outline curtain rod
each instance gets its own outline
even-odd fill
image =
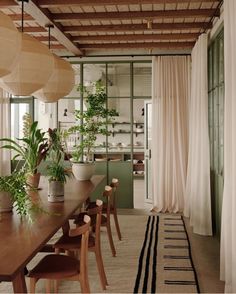
[[[98,55],[80,56],[75,56],[71,55],[59,56],[62,58],[88,58],[109,57],[141,57],[164,56],[189,56],[192,54],[188,53],[185,54],[183,53],[179,54],[123,54],[125,55],[120,54],[114,55]]]

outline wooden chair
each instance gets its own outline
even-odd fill
[[[108,237],[109,242],[112,254],[115,258],[116,255],[116,252],[113,240],[111,228],[110,219],[111,208],[112,200],[112,187],[110,186],[105,186],[105,189],[103,193],[103,197],[106,197],[106,207],[105,211],[106,215],[102,214],[102,219],[101,224],[102,226],[106,226]]]
[[[103,197],[107,198],[106,199],[106,203],[103,204],[103,207],[105,204],[105,211],[104,209],[102,210],[106,212],[104,213],[106,214],[102,214],[101,225],[106,227],[109,243],[111,250],[112,254],[115,258],[116,254],[116,252],[113,240],[111,228],[110,219],[110,214],[112,199],[112,187],[110,186],[105,186],[104,192],[103,193]],[[95,202],[89,202],[87,208],[88,209],[90,209],[95,206]],[[93,221],[92,224],[93,226]]]
[[[88,251],[94,252],[95,254],[97,266],[100,278],[101,285],[103,290],[106,290],[106,287],[108,284],[104,268],[102,256],[101,252],[100,237],[100,232],[101,222],[103,203],[100,199],[96,201],[96,206],[89,208],[85,213],[91,217],[91,222],[95,227],[95,235],[91,232],[89,236],[88,247]],[[81,240],[80,236],[76,237],[71,237],[65,234],[53,245],[57,253],[63,250],[69,253],[72,252],[80,251],[81,247]],[[84,213],[81,213],[77,216],[75,216],[75,224],[79,226],[83,217]]]
[[[90,290],[88,278],[88,249],[89,229],[91,221],[90,217],[86,214],[84,217],[84,224],[79,227],[70,230],[68,234],[72,237],[79,236],[81,237],[81,248],[80,261],[73,257],[65,255],[55,254],[46,255],[30,272],[28,276],[30,277],[30,293],[35,293],[36,284],[39,279],[46,279],[46,290],[49,294],[54,280],[71,280],[80,282],[81,288],[82,293],[90,293]]]
[[[115,178],[113,178],[111,183],[110,186],[111,186],[113,190],[113,194],[112,201],[110,209],[110,213],[114,215],[113,216],[117,233],[119,240],[121,240],[121,234],[118,220],[116,204],[116,192],[119,185],[119,180]],[[105,212],[106,207],[103,207],[103,212]]]

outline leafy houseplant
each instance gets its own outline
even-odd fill
[[[11,211],[12,207],[12,205],[16,208],[16,212],[21,216],[26,216],[30,217],[32,211],[38,210],[40,209],[38,205],[34,203],[33,202],[28,194],[26,180],[25,176],[23,171],[22,170],[18,172],[14,171],[11,175],[5,176],[0,177],[0,192],[2,199],[1,197],[0,205],[2,204],[5,199],[5,198],[9,197],[10,198],[10,202],[11,204],[9,208],[5,207],[6,206],[0,207],[3,211]]]
[[[50,129],[48,130],[49,136],[49,146],[48,159],[50,163],[47,167],[47,176],[49,177],[48,200],[51,202],[57,202],[64,201],[64,184],[66,181],[66,177],[70,177],[71,173],[68,169],[65,168],[64,163],[64,151],[61,140],[61,136],[60,132],[56,129]]]
[[[26,174],[28,181],[30,185],[36,188],[38,187],[39,178],[40,174],[36,171],[40,163],[46,156],[48,150],[48,146],[47,139],[45,136],[45,132],[38,128],[38,122],[36,121],[32,123],[30,116],[27,114],[23,116],[24,124],[24,130],[23,128],[24,136],[22,139],[18,139],[14,140],[9,138],[0,139],[2,142],[7,143],[1,147],[6,148],[16,153],[13,159],[21,159],[24,161],[23,168]],[[36,177],[36,181],[34,181],[34,177]]]
[[[73,164],[72,167],[73,172],[76,178],[80,180],[87,180],[91,178],[91,173],[90,173],[84,177],[78,176],[76,170],[75,163],[88,163],[91,161],[92,157],[93,150],[98,135],[111,135],[107,127],[110,122],[114,119],[114,117],[119,115],[115,109],[106,109],[107,96],[105,88],[106,87],[102,85],[101,81],[97,81],[93,86],[92,90],[90,90],[86,87],[79,86],[78,90],[86,94],[87,94],[86,101],[87,111],[75,110],[75,118],[79,123],[82,119],[83,123],[82,124],[71,127],[68,131],[69,134],[74,133],[78,133],[82,138],[72,154],[72,158],[71,160]],[[92,173],[92,168],[90,168]],[[77,168],[79,165],[77,164]]]

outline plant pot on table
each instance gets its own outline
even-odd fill
[[[72,160],[72,171],[76,179],[82,181],[86,180],[90,180],[90,178],[94,175],[95,171],[95,166],[94,162],[73,162]]]
[[[1,191],[0,192],[0,212],[11,212],[13,207],[13,202],[11,196],[9,192]]]
[[[48,201],[51,202],[63,202],[64,200],[64,183],[60,181],[49,181],[48,184]]]
[[[29,186],[33,188],[38,189],[39,185],[40,178],[41,174],[40,173],[37,173],[33,174],[29,174],[27,175],[27,179],[26,181]]]

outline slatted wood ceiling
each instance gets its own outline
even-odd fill
[[[29,0],[29,3],[25,3],[24,31],[34,36],[40,41],[44,43],[48,43],[48,33],[45,25],[49,23],[55,24],[51,32],[51,39],[52,49],[59,55],[67,54],[68,55],[88,56],[92,52],[111,51],[118,50],[124,53],[128,51],[135,52],[142,50],[142,52],[149,52],[156,49],[162,49],[166,51],[178,49],[179,50],[191,50],[199,35],[211,28],[215,18],[220,16],[220,8],[223,0],[112,0]],[[21,3],[17,0],[0,0],[0,10],[9,15],[20,30],[21,26]]]

